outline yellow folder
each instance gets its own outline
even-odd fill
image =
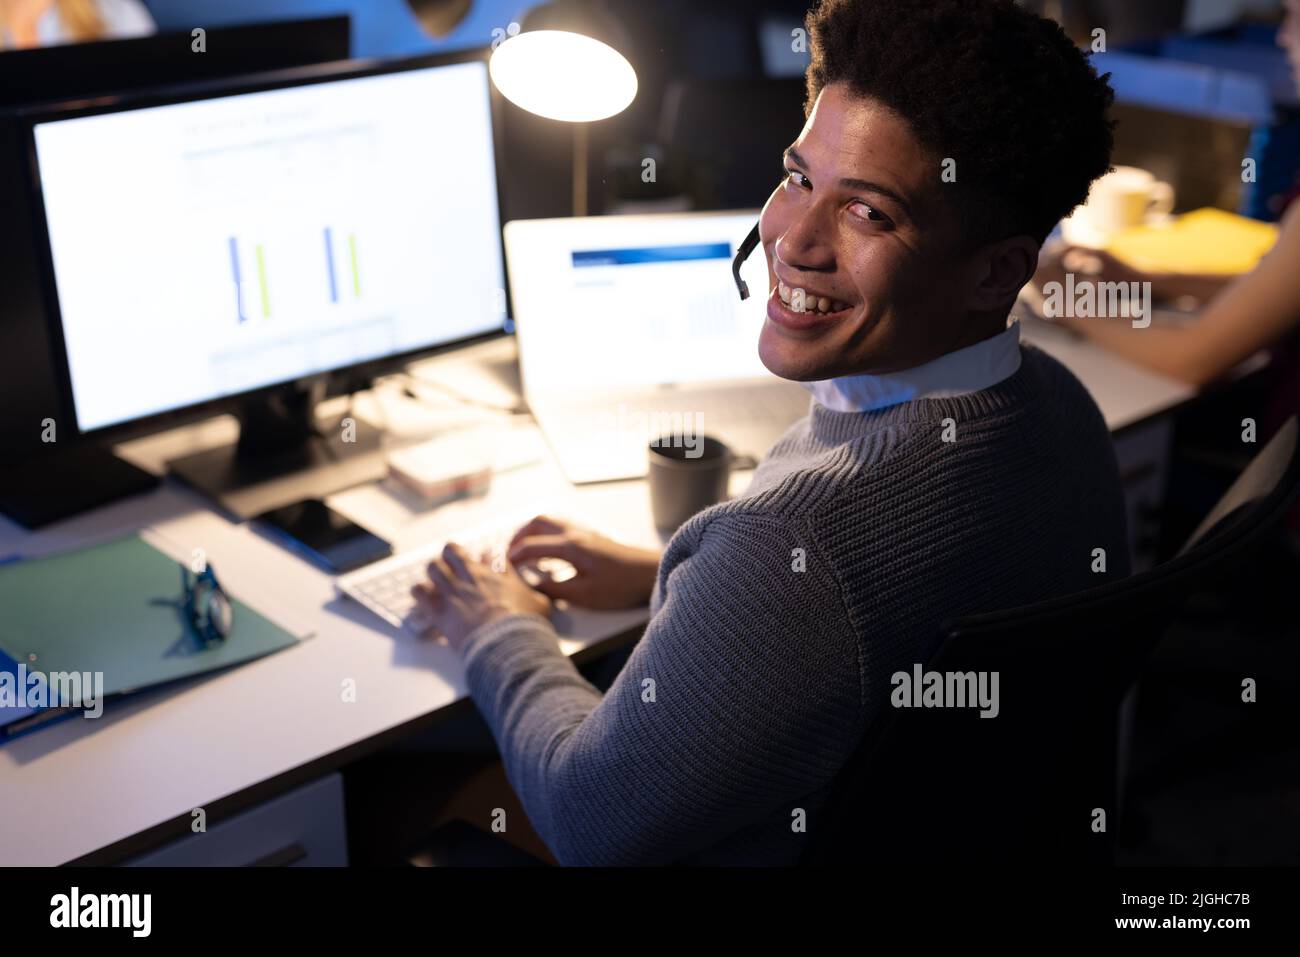
[[[1235,275],[1251,271],[1275,243],[1278,233],[1278,226],[1212,208],[1202,208],[1176,218],[1167,223],[1133,227],[1115,234],[1106,245],[1106,250],[1135,268],[1152,272],[1195,273]]]

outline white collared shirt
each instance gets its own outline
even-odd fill
[[[1019,343],[1020,325],[1016,320],[1003,332],[974,344],[946,354],[914,368],[881,374],[859,374],[801,383],[819,404],[832,411],[845,412],[867,412],[921,398],[948,398],[980,391],[1008,378],[1019,369],[1021,361]]]

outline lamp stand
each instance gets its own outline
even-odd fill
[[[573,126],[572,199],[572,214],[576,217],[587,216],[588,209],[588,124],[584,122],[573,122]]]

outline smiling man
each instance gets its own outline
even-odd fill
[[[511,569],[499,575],[452,545],[431,567],[421,595],[442,632],[464,658],[469,686],[500,747],[507,771],[535,827],[560,860],[569,863],[786,863],[798,860],[831,786],[864,732],[889,706],[891,676],[926,662],[944,619],[1032,602],[1089,587],[1128,571],[1122,499],[1108,432],[1095,405],[1073,376],[1041,352],[1021,346],[1007,318],[1018,291],[1032,276],[1040,242],[1109,166],[1111,90],[1057,27],[1003,0],[827,0],[809,15],[812,55],[806,125],[785,156],[785,174],[763,209],[760,233],[771,279],[767,319],[757,348],[769,370],[808,385],[812,407],[763,460],[746,495],[698,514],[678,531],[661,558],[550,519],[534,520],[512,542],[513,562],[555,555],[575,565],[575,578],[534,591]],[[547,614],[551,597],[606,608],[651,601],[653,616],[642,639],[605,695],[586,682],[559,651]]]

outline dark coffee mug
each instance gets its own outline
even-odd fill
[[[695,438],[688,446],[682,436],[665,436],[650,443],[648,480],[653,517],[657,529],[662,532],[673,532],[688,519],[700,511],[726,499],[733,456],[729,448],[717,439],[706,436]]]

